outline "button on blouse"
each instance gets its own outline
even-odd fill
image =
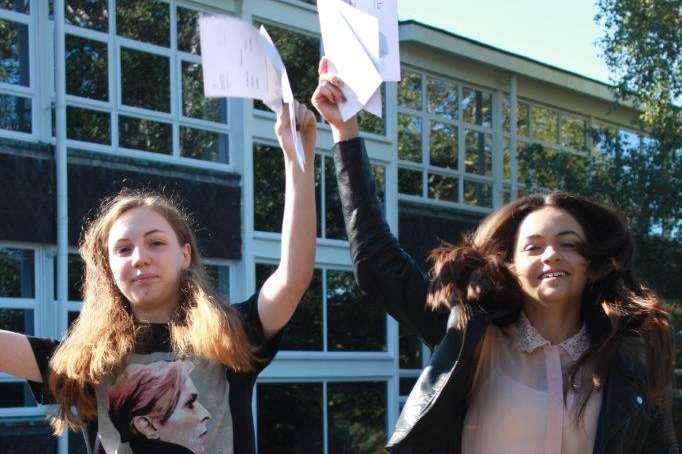
[[[585,370],[579,371],[575,387],[568,387],[570,368],[589,347],[590,342],[585,325],[575,335],[557,345],[553,345],[538,332],[522,312],[516,323],[508,328],[489,327],[484,340],[479,367],[476,375],[462,434],[462,454],[482,454],[496,452],[508,454],[582,454],[592,452],[596,435],[597,421],[602,398],[602,390],[593,390],[582,417],[577,417],[580,403],[577,388],[591,380],[590,374]]]

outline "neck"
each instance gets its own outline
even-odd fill
[[[152,305],[145,307],[141,307],[133,305],[132,310],[135,319],[140,322],[157,323],[169,323],[177,306],[177,302],[173,304],[166,304]]]
[[[535,301],[530,301],[525,304],[523,310],[533,327],[546,339],[553,345],[556,345],[576,334],[579,330],[581,326],[580,317],[580,304],[548,304]]]

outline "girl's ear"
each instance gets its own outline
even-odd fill
[[[184,243],[186,244],[182,247],[183,257],[183,269],[188,269],[191,263],[191,247],[189,243]]]

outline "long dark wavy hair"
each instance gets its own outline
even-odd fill
[[[517,278],[509,269],[519,227],[528,214],[544,207],[555,207],[569,213],[585,230],[586,240],[579,250],[589,263],[589,280],[583,292],[581,307],[581,317],[591,338],[591,345],[574,366],[569,378],[573,385],[579,385],[577,374],[586,363],[591,365],[592,380],[579,387],[581,395],[579,413],[583,412],[592,391],[603,383],[613,359],[620,350],[640,360],[648,373],[646,384],[650,400],[661,401],[670,382],[674,365],[673,338],[669,308],[636,277],[633,266],[635,247],[634,238],[623,215],[618,211],[584,197],[566,193],[554,192],[527,196],[503,206],[485,218],[474,232],[466,236],[458,246],[444,244],[432,251],[430,258],[433,264],[427,304],[435,309],[455,307],[460,313],[460,323],[464,325],[475,309],[491,312],[497,325],[506,326],[516,320],[523,305],[524,295]],[[628,350],[623,347],[635,338],[645,342],[633,342],[638,349]]]

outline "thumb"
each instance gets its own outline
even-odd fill
[[[318,74],[322,75],[328,72],[328,60],[326,57],[322,57],[320,60],[318,67]]]

